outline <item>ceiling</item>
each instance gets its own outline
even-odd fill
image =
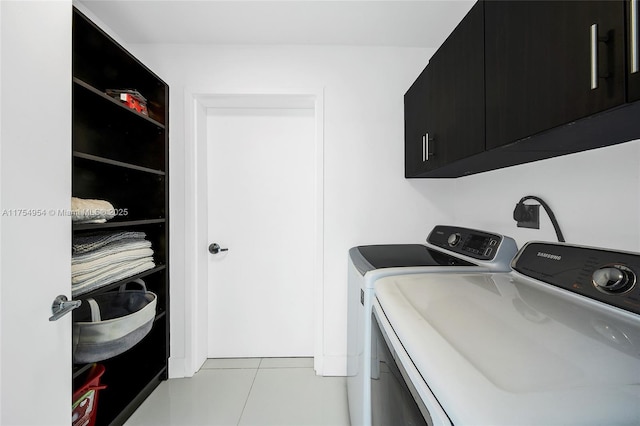
[[[211,0],[77,0],[127,43],[181,43],[196,44],[329,45],[382,46],[405,47],[439,47],[476,1],[464,0],[366,1],[358,0],[329,1],[299,0],[278,1]]]

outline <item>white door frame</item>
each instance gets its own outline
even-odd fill
[[[288,90],[263,92],[194,90],[186,89],[185,94],[185,243],[184,322],[185,352],[184,365],[174,365],[177,371],[171,373],[171,377],[191,376],[200,369],[207,357],[208,321],[208,256],[207,149],[207,129],[206,110],[213,107],[222,108],[313,108],[315,120],[315,196],[314,269],[311,277],[313,281],[314,331],[314,368],[317,374],[323,374],[324,337],[324,279],[323,275],[324,223],[324,145],[323,141],[324,113],[323,89],[294,91]]]

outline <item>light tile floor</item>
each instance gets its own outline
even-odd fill
[[[169,380],[162,383],[139,408],[127,422],[125,426],[210,426],[214,425],[293,426],[314,425],[337,426],[349,426],[349,420],[345,377],[316,377],[312,358],[245,358],[241,359],[208,359],[203,368],[191,378]]]

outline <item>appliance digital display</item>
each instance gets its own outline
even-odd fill
[[[485,237],[475,235],[471,235],[469,239],[467,241],[465,245],[466,248],[472,248],[470,249],[480,250],[482,247],[485,241]]]

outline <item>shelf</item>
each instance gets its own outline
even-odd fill
[[[163,311],[156,315],[154,322],[157,322],[161,320],[165,317],[166,317],[166,311]]]
[[[98,230],[118,228],[131,227],[135,227],[149,225],[159,224],[163,224],[167,221],[162,218],[157,219],[142,220],[124,221],[115,221],[98,224],[72,224],[72,231],[85,231],[92,230],[96,231]]]
[[[106,92],[107,89],[130,88],[137,90],[146,98],[150,116],[154,119],[166,125],[168,121],[168,87],[164,81],[129,52],[78,10],[74,8],[73,25],[73,76],[102,92]]]
[[[87,160],[93,161],[104,164],[140,171],[147,173],[155,174],[161,176],[165,176],[165,172],[161,170],[157,170],[149,168],[127,163],[106,158],[95,155],[80,152],[76,151],[73,151],[73,157],[80,158]]]
[[[106,360],[97,361],[93,363],[81,364],[73,364],[73,374],[72,379],[74,380],[80,377],[92,367],[96,363],[101,363],[108,362],[111,358],[104,359]],[[158,313],[155,317],[153,323],[155,328],[156,326],[160,327],[164,326],[161,320],[166,319],[167,311],[163,311]],[[128,352],[134,349],[137,346],[134,346],[128,351],[120,355],[124,355]]]
[[[101,392],[98,407],[98,418],[96,424],[123,424],[123,421],[115,421],[119,419],[126,420],[139,405],[159,383],[159,379],[166,378],[167,369],[166,360],[167,353],[159,348],[159,344],[163,346],[168,324],[160,323],[155,323],[148,335],[143,338],[140,342],[124,353],[100,362],[105,366],[105,373],[102,378],[102,383],[108,387]],[[149,388],[150,383],[154,384]]]
[[[93,233],[127,231],[143,231],[153,250],[154,268],[75,296],[78,301],[119,289],[121,285],[142,278],[148,290],[157,296],[152,331],[133,347],[119,355],[99,362],[106,367],[101,383],[107,386],[101,391],[95,425],[121,426],[153,390],[168,377],[170,314],[169,265],[169,146],[168,142],[169,104],[169,88],[167,84],[79,11],[73,8],[72,109],[72,162],[71,195],[83,199],[96,199],[109,201],[118,215],[105,223],[72,223],[72,238]],[[131,89],[139,91],[146,99],[148,115],[135,111],[105,92],[110,89]],[[73,366],[74,389],[81,382],[92,364]]]
[[[72,149],[75,153],[79,153],[92,157],[85,157],[96,161],[149,172],[166,172],[168,164],[168,151],[165,143],[167,134],[166,126],[161,123],[125,106],[116,100],[75,78],[73,94],[73,126]]]
[[[83,199],[95,199],[108,201],[113,207],[117,216],[103,224],[121,222],[160,219],[166,218],[167,210],[166,202],[167,198],[167,178],[166,174],[151,173],[133,168],[125,168],[104,162],[98,162],[82,157],[73,156],[73,163],[72,196]]]
[[[168,261],[168,229],[166,220],[162,218],[155,220],[145,220],[125,221],[100,224],[77,224],[72,227],[73,232],[71,237],[96,233],[112,233],[120,231],[135,231],[144,232],[147,240],[151,242],[151,247],[154,251],[153,258],[157,265],[167,265]]]
[[[109,424],[111,426],[120,425],[124,424],[129,417],[133,414],[142,403],[153,391],[160,383],[162,380],[166,380],[168,377],[168,369],[165,367],[156,374],[143,389],[141,389],[132,401],[124,407],[118,416],[113,419]]]
[[[128,107],[117,100],[111,97],[105,93],[95,88],[81,80],[79,78],[73,77],[73,82],[80,87],[94,94],[100,98],[116,106],[125,110],[134,115],[150,122],[162,129],[165,129],[165,125],[157,121],[146,115],[140,113],[135,110]]]
[[[104,293],[119,287],[123,284],[125,284],[134,280],[146,277],[153,274],[166,269],[166,265],[159,265],[154,268],[143,272],[112,283],[96,289],[92,291],[78,295],[73,297],[74,300],[82,300],[100,294]]]
[[[90,364],[78,365],[74,365],[73,368],[73,374],[72,379],[74,380],[78,378],[84,373],[89,370],[93,364],[94,363],[88,363]]]

